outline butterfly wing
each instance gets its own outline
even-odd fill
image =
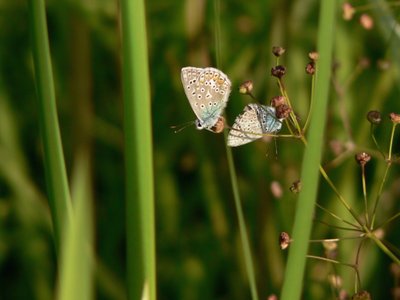
[[[210,130],[217,122],[227,104],[231,90],[231,83],[228,77],[224,73],[217,69],[213,68],[204,68],[186,67],[181,69],[181,79],[186,95],[193,110],[198,120],[197,124],[199,129],[205,128]]]
[[[262,137],[263,131],[259,117],[259,106],[255,103],[246,105],[242,113],[236,117],[235,121],[228,135],[227,145],[231,147],[235,147],[243,145],[253,141]]]
[[[275,113],[275,108],[271,106],[259,105],[257,110],[258,114],[259,121],[260,121],[263,133],[274,133],[279,132],[282,126],[282,120],[277,119]]]
[[[236,118],[231,130],[230,131],[228,137],[228,146],[233,147],[244,145],[262,137],[263,134],[268,133],[274,133],[279,131],[282,126],[281,120],[277,119],[275,115],[275,108],[270,106],[266,106],[253,103],[246,106],[241,114]]]

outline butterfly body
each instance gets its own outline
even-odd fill
[[[275,109],[274,107],[251,103],[246,106],[241,114],[237,116],[228,136],[228,146],[233,147],[240,146],[246,144],[262,137],[266,133],[276,133],[282,128],[282,120],[277,119],[275,115]]]
[[[205,129],[215,132],[212,128],[221,120],[223,111],[227,104],[231,90],[231,83],[228,77],[221,71],[217,69],[209,67],[207,68],[185,67],[181,69],[181,80],[187,97],[191,106],[191,107],[197,118],[195,122],[196,128],[200,130]]]

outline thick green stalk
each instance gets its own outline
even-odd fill
[[[32,33],[32,42],[36,84],[38,99],[38,104],[39,120],[43,144],[44,159],[44,163],[49,202],[52,217],[56,249],[59,249],[63,234],[64,227],[69,223],[71,215],[71,207],[70,194],[68,185],[65,165],[57,114],[55,93],[48,37],[47,28],[45,6],[44,0],[29,0],[30,21]]]
[[[95,261],[93,255],[93,240],[92,203],[91,181],[89,151],[84,150],[77,154],[76,168],[73,178],[73,194],[74,214],[66,229],[61,249],[61,258],[57,296],[57,300],[82,299],[93,299],[93,265]]]
[[[125,122],[126,188],[127,248],[127,272],[128,278],[127,282],[129,299],[139,299],[144,295],[150,299],[156,299],[155,248],[154,205],[154,199],[152,135],[150,93],[145,13],[144,0],[121,0],[123,57],[123,82]]]
[[[281,299],[286,300],[293,300],[300,299],[301,295],[304,272],[309,241],[312,225],[313,214],[316,200],[319,178],[319,167],[323,145],[323,137],[326,119],[326,111],[328,100],[331,65],[332,57],[334,19],[335,15],[336,1],[320,1],[320,22],[319,27],[317,49],[319,53],[318,69],[316,74],[315,99],[316,99],[312,118],[311,119],[308,140],[308,144],[305,150],[302,166],[301,180],[302,178],[303,188],[300,194],[295,217],[294,228],[292,233],[293,241],[290,247],[284,282],[282,290]]]

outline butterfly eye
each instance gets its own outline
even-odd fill
[[[197,119],[195,122],[196,129],[200,130],[204,129],[204,127],[201,123],[200,120]]]

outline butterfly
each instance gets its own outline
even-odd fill
[[[275,115],[275,108],[271,106],[267,106],[254,103],[246,105],[242,113],[236,117],[235,121],[228,135],[227,143],[229,147],[234,147],[243,145],[253,141],[262,137],[263,134],[268,133],[276,133],[282,128],[282,120],[277,118]]]
[[[214,132],[222,132],[224,125],[224,118],[221,116],[227,104],[231,90],[231,83],[226,74],[219,70],[211,67],[204,68],[188,67],[184,67],[181,71],[181,79],[184,89],[186,95],[193,111],[197,118],[195,122],[196,128],[200,130],[205,129]]]

